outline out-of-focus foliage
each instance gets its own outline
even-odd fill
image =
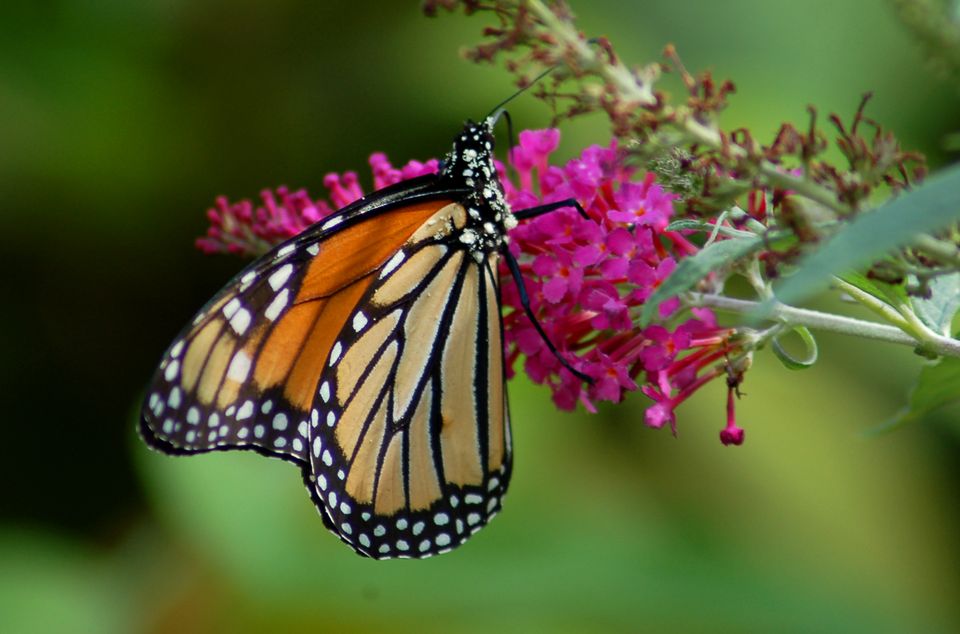
[[[920,361],[908,351],[820,336],[821,364],[806,373],[787,372],[769,356],[750,375],[738,414],[749,431],[744,447],[724,449],[717,440],[725,395],[720,385],[679,409],[681,437],[642,427],[643,398],[590,415],[557,413],[546,393],[520,381],[511,387],[517,465],[504,513],[462,550],[422,562],[372,562],[358,558],[324,530],[293,467],[246,453],[175,459],[150,454],[133,435],[133,411],[163,347],[190,316],[240,265],[240,261],[202,257],[191,249],[215,194],[243,197],[280,184],[317,190],[327,170],[361,169],[369,152],[384,149],[397,162],[439,154],[465,117],[480,117],[512,90],[503,74],[458,60],[457,47],[476,40],[483,19],[425,20],[414,3],[192,0],[93,3],[65,0],[56,3],[12,2],[0,8],[0,171],[3,279],[0,476],[0,632],[46,632],[505,631],[950,631],[960,627],[960,517],[955,509],[960,441],[955,413],[869,440],[860,435],[898,410]],[[647,62],[672,40],[691,69],[710,67],[739,86],[724,124],[772,133],[785,118],[803,122],[805,104],[848,113],[867,89],[876,92],[868,113],[896,132],[905,147],[927,152],[935,169],[946,161],[939,141],[959,124],[956,93],[930,73],[916,44],[881,0],[787,2],[668,0],[627,3],[604,0],[574,4],[584,30],[609,36],[628,59]],[[569,155],[607,135],[600,118],[567,126],[561,150]],[[541,105],[521,97],[510,108],[521,127],[542,127],[549,117]]]

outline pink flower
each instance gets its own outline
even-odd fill
[[[292,192],[285,187],[279,187],[275,193],[268,190],[261,191],[262,206],[254,208],[250,201],[244,200],[231,205],[226,198],[221,196],[216,199],[216,206],[207,212],[210,225],[205,236],[197,239],[196,246],[205,253],[233,253],[245,255],[256,255],[264,252],[271,246],[300,233],[307,227],[330,214],[334,210],[327,201],[313,201],[304,189]]]
[[[599,353],[594,361],[582,364],[580,369],[594,377],[594,382],[589,389],[590,400],[604,400],[612,402],[618,402],[622,399],[624,391],[633,391],[637,389],[637,385],[624,366],[605,354]]]
[[[654,183],[654,174],[648,172],[642,182],[626,182],[617,191],[615,197],[617,207],[608,211],[606,216],[612,221],[652,227],[656,232],[662,232],[667,226],[673,214],[673,207],[672,202],[676,197],[665,191]]]
[[[739,446],[743,443],[745,433],[743,429],[737,426],[735,419],[734,407],[736,388],[735,386],[728,387],[727,408],[727,422],[725,427],[720,433],[721,442],[726,446],[735,445]]]
[[[324,177],[324,184],[328,190],[329,200],[312,200],[304,189],[293,191],[281,186],[274,192],[265,189],[261,193],[261,206],[255,207],[248,199],[232,204],[224,197],[217,197],[216,206],[207,212],[210,225],[205,236],[196,240],[196,246],[205,253],[233,253],[243,255],[258,255],[267,251],[270,247],[298,234],[311,225],[363,196],[356,172],[348,172],[341,175],[330,173]],[[437,172],[439,163],[435,158],[425,162],[411,161],[399,169],[393,168],[384,153],[374,153],[369,160],[376,189],[424,174]]]

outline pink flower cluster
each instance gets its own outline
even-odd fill
[[[608,146],[592,146],[562,166],[549,165],[549,157],[559,144],[558,130],[522,131],[518,146],[511,150],[510,161],[517,172],[519,184],[502,177],[509,204],[516,210],[575,197],[590,217],[584,220],[574,209],[564,209],[521,224],[510,233],[510,249],[519,260],[534,313],[550,339],[575,369],[595,379],[588,387],[559,363],[522,311],[518,291],[504,268],[503,302],[514,309],[505,317],[507,356],[511,370],[522,354],[525,371],[536,382],[550,386],[556,406],[570,411],[579,402],[593,412],[597,401],[621,402],[625,392],[641,389],[654,402],[645,412],[645,424],[657,428],[668,424],[676,431],[675,408],[705,383],[725,373],[715,366],[732,350],[728,342],[730,331],[719,327],[711,310],[693,308],[693,315],[671,329],[658,323],[641,328],[637,325],[640,307],[676,267],[677,260],[698,250],[679,233],[665,231],[674,213],[673,196],[655,183],[651,172],[634,181],[633,170],[624,167],[614,141]],[[667,323],[681,305],[676,297],[659,306],[661,321]],[[720,436],[725,444],[740,444],[727,430]]]
[[[261,190],[261,206],[255,208],[249,199],[230,204],[226,197],[221,196],[216,199],[216,206],[206,211],[210,224],[205,236],[197,239],[196,247],[205,253],[230,253],[244,255],[260,255],[273,246],[300,233],[309,226],[364,196],[356,172],[347,172],[342,175],[329,172],[322,181],[329,192],[329,200],[313,200],[304,188],[293,192],[282,186],[275,191]],[[369,163],[373,174],[374,190],[425,174],[438,172],[439,160],[433,159],[426,162],[410,161],[400,169],[394,168],[383,152],[370,155]]]
[[[521,131],[518,145],[508,154],[518,182],[512,181],[503,165],[497,164],[509,204],[516,210],[571,198],[578,200],[590,218],[586,220],[574,209],[562,209],[522,223],[510,233],[510,250],[519,260],[534,314],[552,342],[574,368],[594,379],[587,386],[560,364],[523,312],[517,288],[504,264],[502,270],[505,336],[505,351],[510,376],[522,355],[524,370],[534,382],[550,386],[556,406],[571,411],[578,402],[594,412],[598,401],[621,402],[625,393],[639,389],[653,401],[644,414],[645,424],[658,429],[667,424],[676,432],[675,408],[708,381],[725,375],[722,360],[735,349],[729,330],[718,326],[711,310],[692,308],[692,317],[678,319],[679,299],[664,302],[659,309],[660,323],[638,327],[639,307],[675,268],[678,260],[698,250],[679,233],[665,230],[674,214],[673,195],[661,188],[649,173],[635,179],[634,170],[625,167],[615,144],[590,147],[562,166],[550,165],[549,158],[559,144],[559,130]],[[258,254],[364,195],[355,172],[328,175],[324,178],[329,200],[312,200],[305,190],[292,192],[284,188],[261,192],[262,205],[255,208],[248,200],[230,204],[222,196],[208,214],[212,226],[196,245],[205,252]],[[438,161],[411,162],[396,170],[381,152],[370,157],[375,189],[438,170]],[[731,385],[727,406],[727,425],[720,434],[723,444],[742,444],[744,431],[736,426],[733,411],[735,385]]]

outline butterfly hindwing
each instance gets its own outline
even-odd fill
[[[168,349],[149,387],[142,412],[141,432],[149,444],[168,453],[193,453],[232,448],[252,449],[306,466],[309,415],[323,366],[337,333],[369,285],[373,274],[443,202],[425,201],[371,214],[361,201],[297,237],[285,242],[243,270],[204,308]]]
[[[511,450],[506,418],[499,295],[495,273],[496,253],[479,260],[456,239],[465,224],[466,210],[453,203],[433,215],[377,273],[333,345],[316,394],[309,427],[312,494],[330,528],[362,554],[380,558],[403,556],[424,557],[453,548],[482,526],[498,511],[510,476]]]

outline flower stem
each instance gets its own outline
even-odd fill
[[[915,347],[922,345],[931,351],[944,356],[960,357],[960,340],[936,335],[916,338],[896,327],[823,312],[799,308],[777,303],[771,311],[771,316],[790,325],[797,325],[822,330]],[[737,299],[719,295],[692,293],[690,295],[694,304],[742,314],[752,313],[761,303],[754,301]]]
[[[834,277],[832,281],[833,285],[848,295],[852,299],[880,317],[906,332],[910,333],[909,325],[902,315],[895,310],[887,303],[881,300],[838,277]]]

